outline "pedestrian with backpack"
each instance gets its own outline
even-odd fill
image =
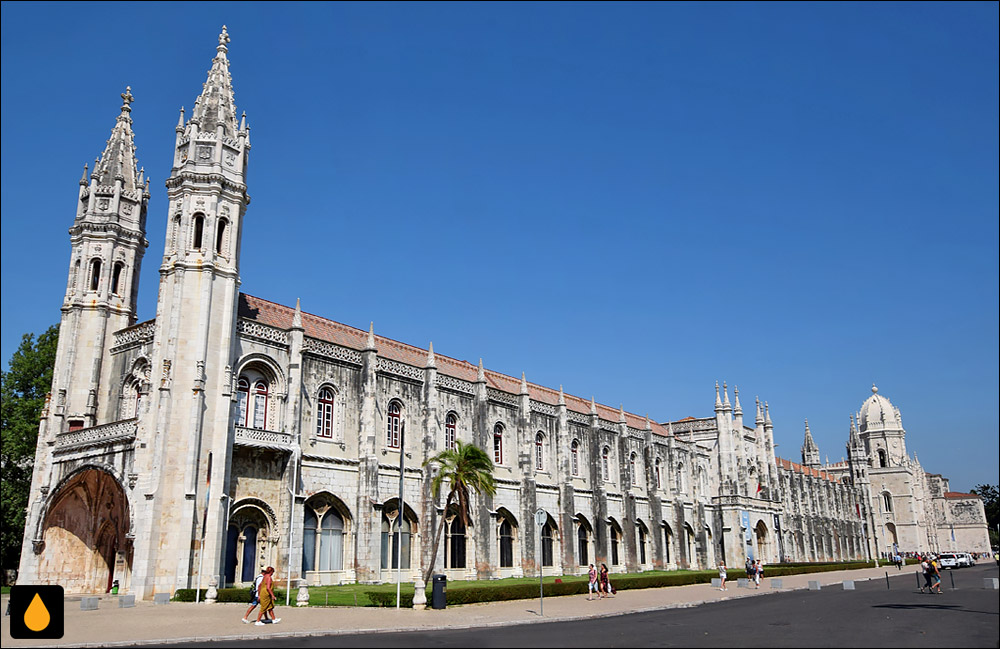
[[[261,574],[256,577],[250,589],[250,605],[242,619],[242,622],[248,624],[254,621],[248,618],[251,613],[260,603],[259,596],[259,588],[266,572],[266,568],[261,571]]]

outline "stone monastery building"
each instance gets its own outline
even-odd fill
[[[448,522],[435,570],[461,579],[546,574],[580,574],[590,562],[606,562],[614,572],[741,565],[748,555],[766,562],[865,559],[891,550],[990,550],[981,499],[949,491],[947,478],[925,472],[907,453],[900,412],[874,388],[850,425],[846,462],[822,467],[807,424],[801,464],[775,457],[769,405],[757,401],[745,422],[738,389],[716,386],[713,415],[662,423],[454,359],[357,329],[240,292],[240,242],[249,199],[245,182],[252,142],[235,106],[224,27],[207,81],[188,119],[178,121],[166,216],[153,222],[166,234],[155,319],[136,324],[139,271],[145,249],[149,183],[135,160],[129,89],[105,149],[92,170],[84,170],[70,236],[71,253],[52,390],[42,418],[20,567],[20,583],[60,583],[70,592],[104,592],[114,579],[141,598],[209,582],[214,574],[228,583],[248,582],[268,564],[300,584],[392,581],[399,551],[404,579],[417,579],[432,555],[433,532],[442,516]],[[498,493],[474,499],[472,521],[467,527],[430,494],[431,471],[422,463],[457,440],[474,443],[494,456]],[[404,507],[398,502],[400,453],[404,464]]]

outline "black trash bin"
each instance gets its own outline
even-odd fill
[[[446,589],[447,579],[446,575],[440,574],[434,574],[432,581],[432,609],[446,609]]]

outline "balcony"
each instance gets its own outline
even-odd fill
[[[137,431],[137,418],[133,418],[68,432],[56,434],[54,453],[69,453],[92,447],[109,446],[120,444],[127,444],[134,441]]]
[[[293,452],[293,438],[291,434],[282,432],[250,428],[236,425],[235,431],[234,445],[255,448],[273,450],[281,452]]]

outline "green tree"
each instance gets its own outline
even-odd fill
[[[36,338],[31,334],[24,334],[20,345],[10,360],[8,371],[0,372],[0,429],[2,436],[0,447],[0,470],[2,477],[0,484],[0,498],[2,502],[2,526],[0,530],[0,564],[4,570],[18,568],[25,522],[25,510],[28,502],[40,417],[45,401],[46,394],[50,392],[58,337],[58,325],[54,325]]]
[[[444,481],[449,483],[449,490],[445,507],[445,514],[452,505],[456,505],[458,515],[463,523],[468,526],[471,506],[470,499],[470,490],[480,494],[495,495],[496,489],[493,474],[494,463],[487,453],[474,445],[456,441],[454,450],[445,450],[424,462],[425,467],[431,463],[438,463],[441,467],[432,482],[432,495],[437,499]],[[441,537],[446,521],[443,515],[434,536],[432,555],[424,577],[425,583],[431,578]]]
[[[971,492],[980,496],[984,503],[985,512],[989,529],[991,543],[995,548],[1000,542],[1000,538],[998,538],[998,525],[1000,525],[1000,488],[996,485],[981,484],[973,488]]]

